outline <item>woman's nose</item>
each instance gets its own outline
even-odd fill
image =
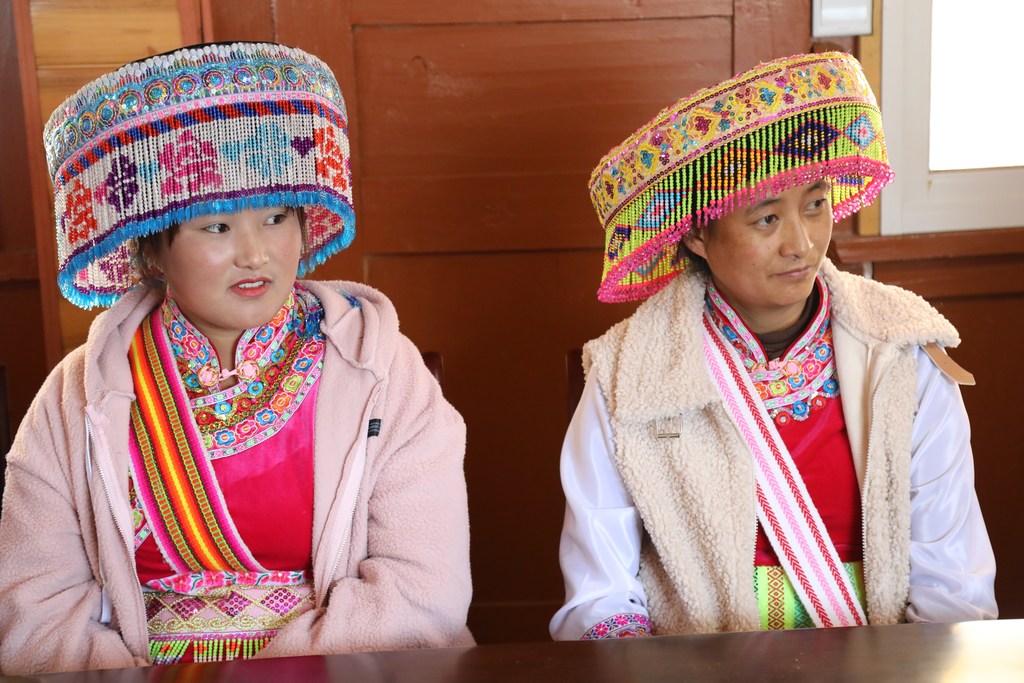
[[[242,230],[237,255],[238,266],[245,268],[258,268],[263,266],[270,260],[268,251],[264,242],[259,235],[258,230]]]
[[[781,246],[783,255],[798,258],[804,258],[813,246],[813,243],[809,229],[802,216],[796,216],[793,220],[789,221],[784,233],[783,241]]]

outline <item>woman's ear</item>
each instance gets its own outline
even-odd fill
[[[694,254],[706,260],[706,252],[704,240],[704,232],[711,226],[705,226],[701,228],[692,228],[683,236],[682,241],[685,247]]]

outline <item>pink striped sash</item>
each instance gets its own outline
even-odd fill
[[[704,354],[713,378],[723,398],[728,412],[753,456],[757,486],[758,517],[796,591],[817,627],[864,625],[866,618],[851,581],[844,569],[833,544],[779,433],[767,412],[734,348],[724,339],[706,314],[704,318]]]

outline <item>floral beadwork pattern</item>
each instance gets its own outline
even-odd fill
[[[196,573],[183,573],[148,581],[145,586],[152,590],[188,595],[194,594],[203,589],[223,588],[236,585],[245,586],[286,586],[310,583],[311,579],[306,571],[291,571],[275,570],[273,571],[247,571],[243,572],[221,571],[207,571]]]
[[[131,207],[139,190],[138,173],[138,167],[132,160],[124,156],[119,156],[112,164],[112,169],[106,178],[105,187],[106,191],[105,195],[106,201],[118,211],[125,211]]]
[[[178,136],[177,140],[166,144],[158,156],[158,161],[168,175],[161,185],[162,191],[170,196],[187,193],[195,193],[208,188],[215,188],[222,184],[223,180],[218,168],[216,148],[212,142],[197,139],[191,130],[186,130]]]
[[[244,140],[227,142],[221,146],[221,152],[232,161],[243,160],[247,167],[256,171],[266,178],[281,176],[293,163],[293,155],[296,148],[284,129],[274,121],[259,123],[252,134]]]
[[[829,310],[829,297],[827,287],[819,274],[816,284],[821,296],[818,310],[806,329],[780,359],[768,360],[761,345],[739,316],[712,284],[708,283],[706,314],[737,351],[770,417],[781,427],[792,420],[805,421],[813,412],[825,406],[827,400],[839,396],[839,386],[837,382]]]
[[[314,131],[313,138],[315,145],[319,152],[315,166],[317,174],[332,184],[344,190],[348,190],[348,178],[350,177],[348,143],[347,138],[339,139],[333,128],[322,128]]]
[[[65,208],[61,219],[69,241],[87,241],[96,233],[97,225],[93,207],[93,190],[85,186],[80,179],[76,178],[71,184],[66,200]]]
[[[130,473],[128,478],[129,492],[129,501],[132,512],[132,524],[134,540],[134,550],[137,551],[143,543],[152,533],[147,522],[141,500],[138,496],[135,487],[133,478]]]
[[[240,339],[236,353],[235,366],[254,368],[251,374],[239,372],[239,382],[230,388],[210,391],[201,380],[205,375],[219,376],[220,372],[218,359],[209,342],[183,315],[170,295],[163,304],[162,319],[206,449],[212,459],[229,456],[261,443],[280,431],[299,407],[319,377],[323,363],[324,338],[319,326],[322,310],[319,301],[301,285],[297,285],[282,309],[264,326],[246,331]]]
[[[582,636],[580,640],[588,640],[612,638],[648,637],[652,635],[649,619],[646,615],[635,613],[618,614],[608,618],[594,625]]]

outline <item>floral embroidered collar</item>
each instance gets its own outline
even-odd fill
[[[204,444],[212,458],[230,455],[260,443],[279,431],[295,412],[318,378],[322,367],[324,337],[320,329],[322,306],[315,296],[297,284],[283,306],[268,324],[244,331],[236,347],[234,373],[224,373],[211,343],[183,314],[169,293],[159,311],[175,357],[178,373],[184,383],[192,411],[203,436]],[[235,373],[239,380],[234,386],[219,390],[220,379]]]
[[[826,400],[839,396],[839,388],[836,376],[830,317],[830,299],[827,287],[820,273],[816,280],[819,296],[819,303],[806,328],[778,360],[770,360],[761,343],[712,283],[708,282],[706,294],[706,314],[737,351],[770,415],[780,426],[794,419],[799,421],[807,419],[813,410],[824,407]]]

